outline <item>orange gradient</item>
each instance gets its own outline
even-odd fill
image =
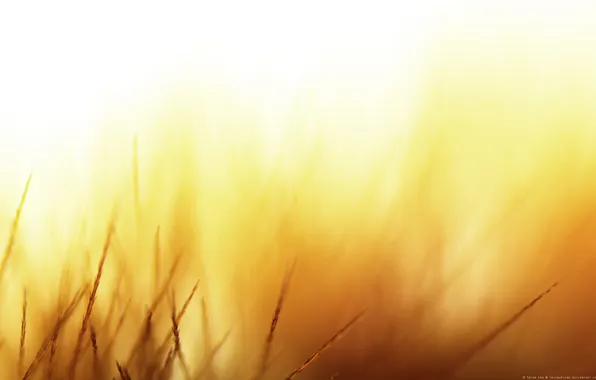
[[[365,318],[303,374],[304,378],[328,378],[339,370],[342,379],[423,378],[437,376],[425,362],[449,371],[448,363],[558,280],[561,285],[457,373],[464,378],[588,373],[595,332],[590,326],[596,311],[590,300],[596,180],[596,53],[596,28],[591,25],[596,9],[587,3],[506,1],[490,7],[468,1],[442,2],[438,0],[409,5],[405,2],[342,3],[216,2],[194,5],[104,4],[94,7],[75,4],[0,5],[0,179],[0,239],[7,241],[27,176],[32,175],[7,268],[1,283],[3,319],[0,330],[7,352],[18,353],[22,290],[27,288],[31,315],[43,316],[30,324],[29,344],[38,348],[57,302],[70,283],[73,289],[94,277],[110,223],[115,225],[93,318],[105,317],[115,296],[119,312],[130,298],[132,307],[113,355],[126,356],[140,328],[144,313],[177,257],[181,260],[169,293],[179,306],[198,279],[199,291],[180,326],[187,356],[202,358],[208,346],[230,333],[214,368],[224,378],[249,378],[257,368],[285,270],[297,262],[280,320],[267,377],[284,378],[359,311],[367,310]],[[167,334],[169,309],[156,311],[157,328]],[[5,355],[0,365],[14,372],[14,354]],[[30,363],[37,348],[24,355]],[[209,332],[200,319],[208,315]]]

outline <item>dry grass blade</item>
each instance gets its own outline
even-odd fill
[[[40,364],[48,350],[56,340],[59,333],[68,320],[72,315],[83,298],[87,291],[89,285],[85,285],[78,291],[66,309],[61,315],[50,334],[43,342],[34,359],[21,379],[25,380],[31,377]]]
[[[23,291],[22,320],[21,318],[21,331],[19,349],[18,371],[19,375],[22,375],[24,368],[25,346],[26,335],[27,323],[27,309],[28,305],[27,298],[27,292],[25,288]]]
[[[182,350],[180,334],[179,324],[177,320],[177,314],[175,302],[175,297],[176,296],[172,295],[172,309],[171,316],[172,328],[172,332],[174,343],[174,351],[180,362],[186,380],[190,380],[191,377],[188,365]]]
[[[154,299],[149,308],[152,313],[157,309],[158,305],[162,302],[164,297],[166,296],[172,282],[174,278],[176,272],[181,261],[182,255],[177,255],[174,260],[169,272],[166,280],[162,286],[159,292],[157,292]]]
[[[117,303],[122,299],[118,297],[119,293],[119,289],[122,281],[122,277],[118,276],[117,282],[113,289],[109,306],[106,315],[105,319],[99,328],[99,331],[104,330],[102,329],[108,328],[113,318]]]
[[[181,261],[181,256],[177,255],[173,264],[167,278],[161,289],[155,297],[152,303],[148,309],[147,315],[146,322],[148,322],[160,303],[166,295],[178,267]],[[144,326],[139,334],[137,339],[132,349],[126,362],[126,368],[130,365],[141,348],[144,340],[146,336],[145,332],[146,328]]]
[[[169,350],[163,365],[158,375],[159,380],[160,379],[170,379],[172,375],[173,365],[173,360],[175,357],[175,350],[176,349],[172,348]]]
[[[200,280],[197,280],[191,291],[190,295],[186,299],[181,310],[177,312],[173,321],[178,325],[179,325],[190,303],[194,297],[198,288]],[[168,342],[172,339],[173,335],[173,331],[170,331],[161,344],[158,348],[157,355],[161,355],[163,351],[167,348]]]
[[[208,372],[211,368],[210,364],[228,339],[231,333],[229,329],[219,343],[214,346],[212,350],[208,353],[207,357],[203,365],[199,367],[200,369],[196,376],[194,376],[194,380],[201,380]]]
[[[116,304],[120,301],[118,290],[122,282],[122,278],[120,275],[117,280],[116,286],[113,288],[112,292],[111,299],[105,319],[101,325],[95,330],[96,334],[98,333],[103,335],[102,332],[109,327],[112,321],[114,313],[116,308]],[[84,354],[88,348],[89,344],[93,342],[88,341],[84,341],[83,345],[81,349],[81,353]]]
[[[201,320],[203,331],[203,344],[206,349],[211,349],[212,345],[212,340],[211,331],[208,312],[207,304],[204,296],[201,299]]]
[[[205,358],[207,359],[202,367],[206,376],[210,378],[214,378],[214,372],[212,360],[209,355],[213,350],[213,344],[210,324],[207,303],[204,296],[201,299],[201,320],[203,332],[202,334],[203,338],[203,347],[206,353],[208,353]]]
[[[126,367],[122,367],[117,361],[116,363],[117,367],[121,380],[131,380],[131,377],[127,368]]]
[[[111,301],[108,310],[106,314],[106,318],[104,322],[100,328],[103,329],[108,327],[112,319],[117,304],[121,302],[122,300],[120,289],[121,289],[123,280],[123,276],[118,276],[118,277],[114,286],[112,289]]]
[[[50,342],[50,354],[48,362],[46,375],[46,379],[50,380],[53,378],[54,362],[55,356],[57,349],[58,338],[59,334],[55,334],[57,335],[53,336]]]
[[[68,295],[70,291],[72,283],[71,269],[69,265],[63,268],[59,288],[58,302],[56,310],[57,320],[56,324],[60,319],[64,311],[68,306]],[[60,334],[59,330],[58,333],[51,337],[49,348],[49,356],[46,368],[45,379],[51,380],[54,375],[54,361],[58,346],[58,341]]]
[[[90,328],[90,339],[92,347],[94,358],[97,359],[98,351],[97,334],[95,329],[93,325],[91,325]]]
[[[138,371],[142,374],[148,375],[150,372],[147,364],[154,355],[152,351],[153,343],[153,336],[154,326],[153,322],[154,314],[150,310],[146,310],[146,313],[144,329],[141,335],[141,339],[139,341],[139,350],[140,354],[136,363],[132,362],[126,367],[130,367],[135,364]]]
[[[159,289],[159,284],[161,276],[160,270],[161,262],[160,258],[161,254],[160,243],[160,226],[157,226],[154,239],[154,293],[157,294]]]
[[[352,319],[334,335],[310,357],[301,365],[286,377],[286,380],[290,380],[295,378],[296,376],[302,372],[318,358],[321,354],[332,346],[336,342],[355,324],[364,316],[365,312],[365,310]]]
[[[0,283],[3,277],[6,270],[7,264],[12,253],[20,220],[22,211],[25,203],[29,188],[32,177],[32,174],[30,174],[26,183],[23,193],[22,193],[19,205],[16,211],[16,214],[11,227],[8,241],[5,247],[4,254],[1,262],[0,263]]]
[[[558,282],[556,282],[545,291],[536,297],[519,311],[506,321],[500,325],[494,330],[475,344],[461,355],[450,368],[445,378],[450,378],[460,369],[464,366],[476,355],[485,348],[503,333],[537,303],[550,293],[554,288],[558,286]]]
[[[98,266],[96,275],[91,292],[89,296],[86,310],[82,322],[71,363],[69,369],[70,379],[74,376],[84,337],[87,331],[92,311],[94,306],[104,267],[114,231],[114,219],[112,219],[109,225],[107,235],[104,244],[101,257]]]
[[[129,298],[120,316],[113,334],[112,334],[111,338],[105,346],[104,351],[103,349],[102,357],[106,355],[110,352],[123,325],[130,305],[132,301],[133,300]]]
[[[256,380],[260,378],[265,374],[270,356],[271,348],[279,319],[288,290],[290,282],[296,266],[296,261],[294,261],[291,267],[285,274],[277,301],[269,332],[266,339],[261,358],[260,366],[254,379]]]

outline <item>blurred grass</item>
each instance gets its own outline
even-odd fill
[[[596,86],[557,67],[547,79],[531,70],[536,62],[504,58],[500,65],[487,64],[476,70],[446,63],[410,118],[392,104],[400,88],[392,88],[361,104],[359,88],[330,100],[305,89],[288,109],[264,115],[226,92],[176,96],[159,109],[146,109],[149,127],[135,117],[107,120],[84,172],[34,172],[18,195],[7,184],[1,212],[7,242],[0,268],[0,305],[2,309],[0,367],[3,378],[86,379],[376,379],[513,378],[536,374],[591,374],[596,333],[592,323],[596,310],[592,305],[596,197],[596,114],[590,106]],[[542,301],[557,280],[562,284]]]

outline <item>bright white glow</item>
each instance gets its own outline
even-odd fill
[[[70,213],[74,219],[86,200],[69,198],[88,192],[92,183],[86,170],[104,123],[129,109],[152,110],[159,102],[162,90],[187,84],[213,90],[214,99],[220,90],[231,93],[259,113],[260,128],[272,162],[276,156],[283,133],[277,127],[297,91],[314,88],[317,107],[358,106],[369,111],[366,119],[345,123],[337,149],[341,153],[329,158],[338,180],[366,170],[366,161],[355,155],[352,165],[341,165],[341,158],[354,147],[360,147],[359,154],[368,158],[387,140],[381,113],[374,112],[379,105],[401,107],[406,114],[417,103],[419,92],[424,90],[425,73],[435,63],[432,58],[456,48],[464,51],[470,61],[446,61],[465,72],[480,59],[484,68],[501,64],[500,46],[513,46],[539,62],[538,56],[555,68],[558,57],[570,52],[585,60],[586,67],[595,62],[594,2],[500,0],[495,2],[472,0],[335,1],[309,0],[290,2],[269,0],[247,1],[130,2],[124,1],[81,2],[47,1],[30,2],[4,0],[0,5],[0,179],[7,198],[1,197],[1,226],[8,225],[26,176],[33,170],[36,184],[28,198],[26,223],[37,239],[26,243],[34,250],[45,245],[47,236],[57,231],[65,239],[72,235],[74,222],[64,218]],[[126,158],[136,125],[132,116],[129,125],[118,123],[120,142],[105,151],[100,160],[117,161]],[[60,215],[62,223],[50,229],[40,221],[46,211]],[[477,271],[478,282],[466,289],[476,296],[488,281],[483,271]],[[211,134],[213,141],[240,131],[221,128]],[[331,108],[333,116],[349,119],[353,114]],[[326,126],[330,142],[339,132],[332,125]],[[329,196],[329,205],[340,204],[345,199]],[[214,107],[224,115],[226,106],[214,100]]]
[[[95,5],[73,2],[40,2],[34,4],[21,2],[3,2],[0,8],[0,165],[14,199],[30,170],[35,171],[36,181],[42,183],[44,201],[37,206],[55,203],[66,195],[60,187],[67,179],[83,191],[91,144],[95,144],[101,123],[110,113],[130,109],[149,109],[156,104],[160,91],[172,84],[191,80],[207,88],[221,87],[234,92],[263,115],[263,128],[274,149],[276,139],[275,126],[299,86],[316,85],[320,90],[319,101],[324,103],[326,97],[335,98],[334,86],[347,80],[363,93],[381,94],[388,85],[388,77],[399,78],[400,85],[413,89],[420,70],[425,43],[434,29],[436,12],[426,4],[403,2],[324,2],[312,1],[289,3],[272,1],[146,2],[105,1]],[[133,131],[120,133],[121,139],[130,139]],[[106,158],[117,153],[105,152]],[[35,203],[35,192],[30,201]]]
[[[0,125],[2,129],[3,155],[13,156],[19,150],[18,170],[13,159],[10,165],[17,171],[42,165],[50,150],[74,149],[77,157],[86,149],[80,143],[74,148],[72,141],[86,141],[107,104],[148,102],[162,81],[194,73],[197,80],[226,82],[245,92],[246,97],[269,104],[289,96],[299,84],[311,79],[321,85],[348,78],[362,78],[363,86],[379,85],[389,75],[413,78],[422,71],[423,53],[432,39],[438,41],[447,24],[451,30],[467,31],[469,38],[480,38],[474,34],[505,26],[502,30],[519,30],[510,26],[524,27],[526,32],[548,35],[550,47],[566,34],[578,36],[577,31],[587,27],[592,14],[590,3],[517,1],[491,3],[467,1],[376,1],[372,2],[304,1],[292,3],[262,0],[258,1],[161,2],[105,2],[95,5],[73,2],[3,2],[0,8]]]

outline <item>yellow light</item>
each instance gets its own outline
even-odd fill
[[[563,229],[550,226],[559,216],[573,222],[590,201],[594,183],[587,175],[595,169],[596,133],[594,112],[588,103],[596,94],[596,27],[592,26],[595,6],[586,1],[397,1],[308,1],[304,2],[257,1],[163,2],[41,3],[32,7],[17,1],[0,7],[0,230],[8,231],[23,185],[31,171],[34,175],[21,223],[18,255],[9,292],[16,299],[21,284],[15,278],[56,289],[64,260],[80,270],[87,258],[79,252],[90,250],[96,260],[115,203],[119,210],[118,245],[127,253],[110,265],[139,269],[127,288],[144,301],[148,296],[152,265],[149,259],[156,227],[162,227],[165,251],[186,242],[205,257],[193,257],[180,284],[192,283],[201,263],[209,269],[200,274],[212,285],[204,292],[213,304],[217,331],[223,335],[236,318],[257,316],[228,306],[239,287],[260,304],[273,300],[281,268],[287,263],[285,249],[306,250],[305,264],[327,288],[321,293],[338,298],[339,309],[352,294],[341,287],[352,284],[356,301],[367,299],[383,251],[400,264],[406,290],[387,290],[391,296],[402,295],[406,304],[434,289],[418,275],[430,251],[444,248],[444,259],[434,275],[443,281],[468,258],[481,257],[437,306],[444,331],[456,331],[476,319],[488,301],[499,304],[495,283],[501,290],[504,270],[519,276],[539,254],[541,239],[563,239]],[[514,207],[522,215],[497,232],[477,242]],[[554,187],[523,208],[515,202],[531,189]],[[311,334],[286,333],[285,338],[299,347]],[[286,316],[291,322],[304,318],[317,323],[316,312],[308,310],[302,315]],[[523,247],[529,253],[522,258],[501,252],[510,247]],[[308,286],[298,291],[297,305],[308,305]],[[294,228],[280,232],[287,211]],[[184,331],[191,336],[200,327],[189,324]],[[327,328],[333,319],[326,314],[321,323]],[[575,196],[568,211],[559,209]],[[107,271],[108,285],[118,276]],[[258,268],[260,284],[250,277]]]

